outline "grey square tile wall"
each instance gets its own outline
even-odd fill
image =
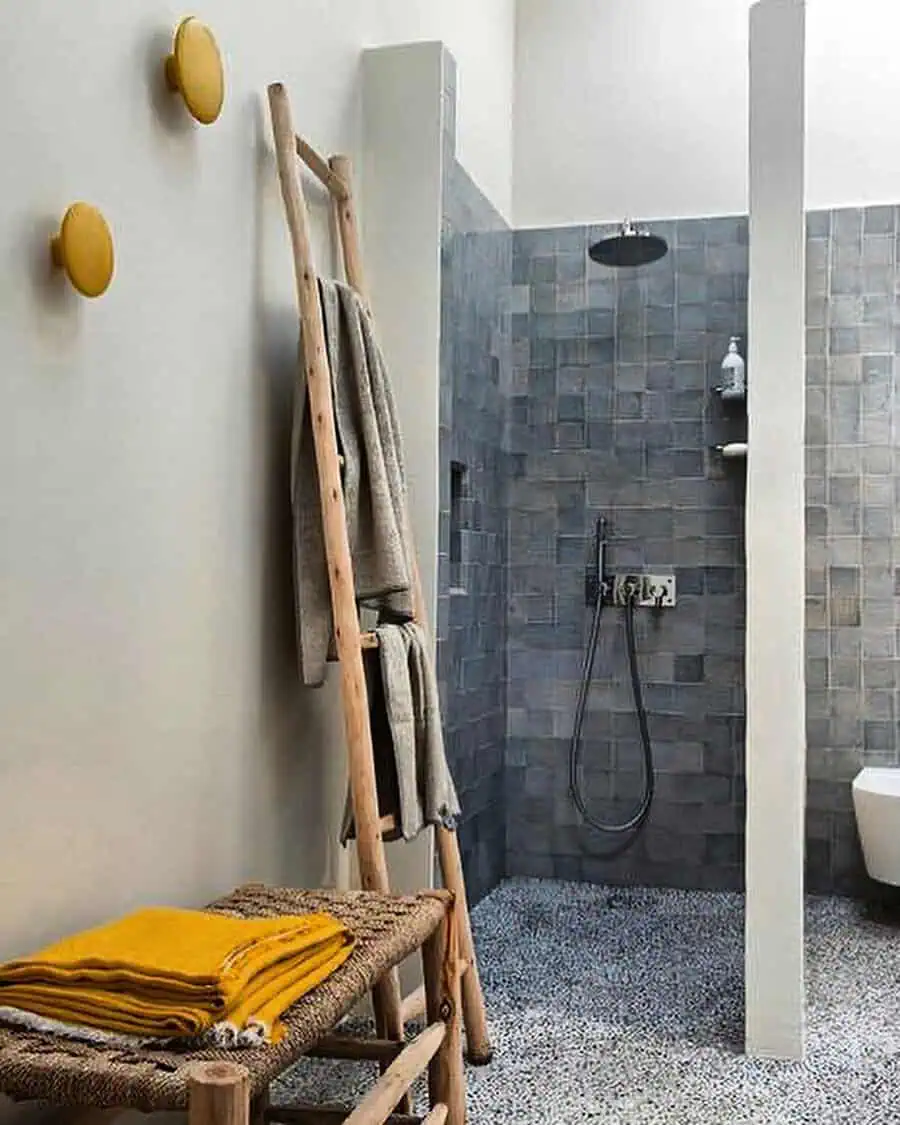
[[[746,436],[744,410],[724,407],[713,391],[730,335],[746,336],[747,219],[727,218],[655,224],[673,248],[666,259],[645,268],[615,272],[590,262],[586,247],[605,230],[585,227],[519,231],[514,236],[512,301],[513,365],[506,438],[512,464],[509,498],[509,649],[507,793],[507,866],[510,874],[699,887],[739,887],[742,882],[743,819],[744,469],[721,460],[710,447]],[[584,603],[584,575],[594,519],[601,512],[610,519],[612,570],[674,570],[679,588],[678,608],[655,618],[644,610],[638,618],[640,661],[658,769],[657,797],[647,832],[627,856],[610,862],[603,853],[615,841],[581,825],[568,797],[568,748],[589,615]],[[583,787],[595,815],[620,817],[634,805],[640,786],[638,729],[630,695],[621,616],[608,612],[584,729]]]
[[[856,893],[868,889],[852,809],[850,781],[861,766],[898,764],[898,672],[897,595],[900,591],[900,527],[897,523],[898,424],[897,360],[900,307],[898,300],[898,207],[886,206],[811,213],[808,217],[807,266],[807,714],[808,771],[807,874],[813,890]]]
[[[438,663],[448,756],[464,809],[459,835],[468,893],[474,903],[505,875],[506,613],[507,594],[506,519],[507,460],[503,447],[506,394],[503,375],[510,367],[511,329],[507,303],[511,277],[512,232],[455,159],[455,71],[449,59],[445,74],[445,106],[440,367],[440,525]],[[450,478],[452,461],[464,467],[464,489],[458,509],[460,523],[453,547],[461,556],[450,565]]]
[[[438,638],[449,752],[465,805],[461,842],[470,890],[476,899],[507,873],[704,886],[740,886],[743,837],[743,493],[741,472],[709,454],[712,444],[744,437],[745,419],[710,395],[730,333],[745,334],[747,222],[743,217],[658,224],[674,249],[664,264],[614,275],[588,262],[585,248],[601,231],[585,227],[516,232],[514,237],[455,161],[455,76],[451,62],[447,70],[441,367],[441,543]],[[900,591],[900,531],[896,525],[900,223],[897,207],[810,213],[808,220],[807,531],[808,883],[813,890],[855,892],[867,890],[852,810],[850,783],[859,767],[900,762],[897,595]],[[580,826],[567,797],[567,759],[575,692],[587,623],[581,590],[592,521],[600,510],[612,521],[612,567],[675,569],[680,607],[659,622],[639,618],[639,643],[660,777],[656,808],[645,840],[625,860],[603,859],[604,839]],[[621,621],[605,630],[585,731],[585,786],[595,813],[620,813],[637,792],[638,741],[627,685]],[[455,460],[468,467],[455,579],[467,592],[451,596],[449,466]]]

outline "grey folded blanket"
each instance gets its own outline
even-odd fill
[[[406,501],[401,442],[396,413],[383,357],[375,339],[369,314],[358,295],[348,285],[319,279],[319,283],[339,447],[344,458],[343,483],[348,532],[358,602],[411,618],[410,570],[403,530]],[[318,481],[304,367],[301,362],[295,387],[291,461],[296,627],[301,682],[316,687],[324,682],[333,626]]]
[[[379,642],[378,651],[366,655],[377,656],[380,683],[369,688],[380,814],[392,813],[398,818],[398,830],[390,837],[411,840],[427,825],[441,824],[452,829],[460,812],[456,790],[446,761],[441,722],[438,688],[424,633],[416,623],[380,625],[376,631]],[[341,834],[342,844],[354,835],[352,806],[348,792]]]

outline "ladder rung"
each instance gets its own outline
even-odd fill
[[[328,190],[333,197],[342,202],[349,197],[349,189],[346,183],[330,166],[328,161],[317,153],[302,137],[296,136],[295,142],[297,154]]]
[[[397,820],[395,814],[388,814],[380,818],[379,825],[382,835],[397,828]]]
[[[360,645],[363,650],[373,650],[379,648],[379,643],[377,635],[374,631],[365,631],[360,633]],[[338,660],[336,652],[332,649],[329,654],[328,659],[331,663]]]

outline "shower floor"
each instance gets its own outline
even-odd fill
[[[900,1119],[900,927],[867,919],[861,907],[845,899],[809,898],[807,909],[808,1050],[804,1064],[751,1060],[743,1056],[743,901],[741,895],[637,888],[615,888],[536,880],[508,880],[472,912],[496,1055],[489,1068],[467,1068],[470,1125],[625,1125],[651,1123],[678,1125],[888,1125]],[[358,1095],[372,1078],[364,1065],[349,1079],[329,1063],[302,1061],[274,1090],[275,1097],[341,1101]]]

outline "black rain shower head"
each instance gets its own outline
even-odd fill
[[[668,250],[668,244],[663,238],[646,231],[639,230],[627,219],[623,224],[618,234],[607,237],[590,246],[589,255],[596,262],[611,267],[633,267],[653,263],[664,257]]]

